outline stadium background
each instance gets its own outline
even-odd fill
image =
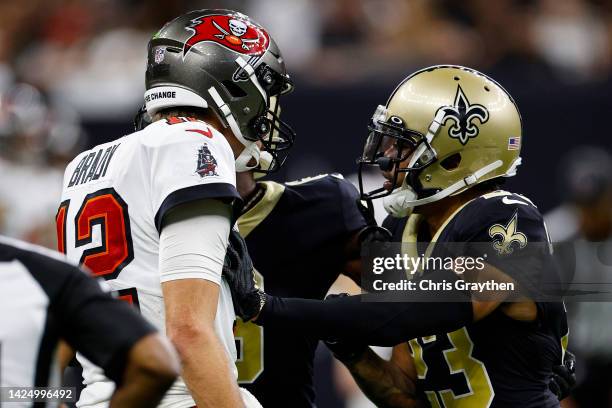
[[[554,240],[589,235],[582,229],[595,204],[604,211],[589,223],[599,225],[611,222],[610,167],[612,96],[612,1],[600,0],[252,0],[198,1],[76,0],[0,1],[0,233],[51,246],[55,245],[53,219],[58,201],[63,167],[76,151],[131,132],[131,119],[142,102],[147,39],[168,20],[188,10],[199,8],[230,8],[243,11],[267,27],[280,46],[296,85],[296,92],[283,100],[283,116],[299,133],[288,164],[273,179],[286,180],[328,172],[354,173],[370,116],[401,79],[414,70],[431,64],[448,63],[472,66],[494,77],[514,96],[522,113],[524,128],[523,165],[508,187],[533,199],[547,216]],[[343,374],[329,372],[330,358],[323,351],[319,357],[320,407],[335,406],[344,398],[347,407],[363,406],[352,385]],[[600,310],[591,324],[609,326],[609,314]],[[612,345],[595,356],[612,362]],[[587,179],[576,179],[568,169],[584,169]],[[599,231],[598,241],[609,239],[609,230]],[[601,335],[612,340],[611,329]],[[583,355],[591,357],[587,346]]]

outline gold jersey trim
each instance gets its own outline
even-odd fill
[[[247,212],[240,216],[237,222],[240,234],[245,238],[272,212],[285,190],[285,186],[275,182],[269,181],[257,182],[263,185],[265,192],[262,198],[250,209]]]

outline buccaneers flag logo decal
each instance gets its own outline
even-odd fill
[[[183,59],[188,53],[192,47],[201,42],[215,42],[233,51],[250,56],[258,56],[264,53],[267,49],[270,42],[268,33],[265,30],[246,19],[242,19],[237,15],[207,15],[191,20],[190,24],[185,28],[193,33],[186,41],[183,50]]]

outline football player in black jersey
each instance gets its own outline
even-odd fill
[[[559,407],[559,399],[548,389],[554,367],[562,363],[567,343],[567,327],[564,307],[560,301],[535,301],[544,273],[552,269],[546,228],[536,206],[525,197],[497,189],[499,181],[516,173],[522,139],[521,119],[515,103],[508,93],[493,80],[475,70],[454,66],[434,66],[411,75],[398,86],[385,106],[379,106],[373,118],[360,166],[379,165],[387,180],[382,187],[372,192],[361,191],[365,199],[384,198],[387,211],[393,216],[385,222],[402,242],[430,242],[428,253],[435,256],[445,242],[486,243],[486,268],[476,276],[465,275],[465,280],[476,282],[493,277],[497,283],[511,283],[523,289],[520,293],[495,293],[496,297],[482,299],[458,289],[445,294],[452,300],[436,302],[386,302],[387,294],[381,293],[367,296],[380,302],[363,302],[364,296],[339,297],[323,301],[277,298],[235,283],[239,281],[230,276],[239,313],[247,319],[254,318],[267,329],[302,330],[313,336],[352,344],[339,353],[363,389],[378,405],[409,407],[427,404],[436,407]],[[398,345],[390,362],[383,361],[365,347],[355,347],[355,343],[377,345]],[[459,280],[453,271],[425,272],[418,280]],[[529,269],[506,254],[529,254],[531,263]],[[414,300],[425,300],[429,294],[417,290],[410,293]],[[287,269],[294,268],[295,262],[286,264]]]
[[[356,188],[339,174],[322,175],[282,184],[271,181],[255,181],[253,171],[237,174],[237,187],[245,203],[238,225],[240,233],[245,239],[258,275],[259,284],[269,293],[279,296],[322,299],[341,272],[359,283],[360,271],[354,260],[359,257],[358,243],[367,224],[357,205],[359,194]],[[239,380],[265,407],[315,407],[315,394],[313,384],[313,361],[318,339],[299,332],[291,332],[279,327],[264,328],[251,323],[239,322],[235,334],[237,340]],[[290,271],[286,265],[295,265]]]

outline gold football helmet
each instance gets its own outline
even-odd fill
[[[390,214],[399,217],[407,216],[413,207],[437,201],[448,196],[460,193],[475,185],[494,178],[514,176],[521,161],[520,152],[522,137],[521,117],[515,102],[505,89],[489,77],[475,70],[459,66],[438,65],[421,70],[403,80],[393,92],[385,106],[379,105],[374,114],[369,126],[369,133],[362,156],[359,160],[359,181],[362,198],[368,200],[385,197],[384,204]],[[393,175],[389,185],[368,192],[364,191],[363,173],[366,168],[374,165]],[[400,176],[405,172],[402,183]]]

